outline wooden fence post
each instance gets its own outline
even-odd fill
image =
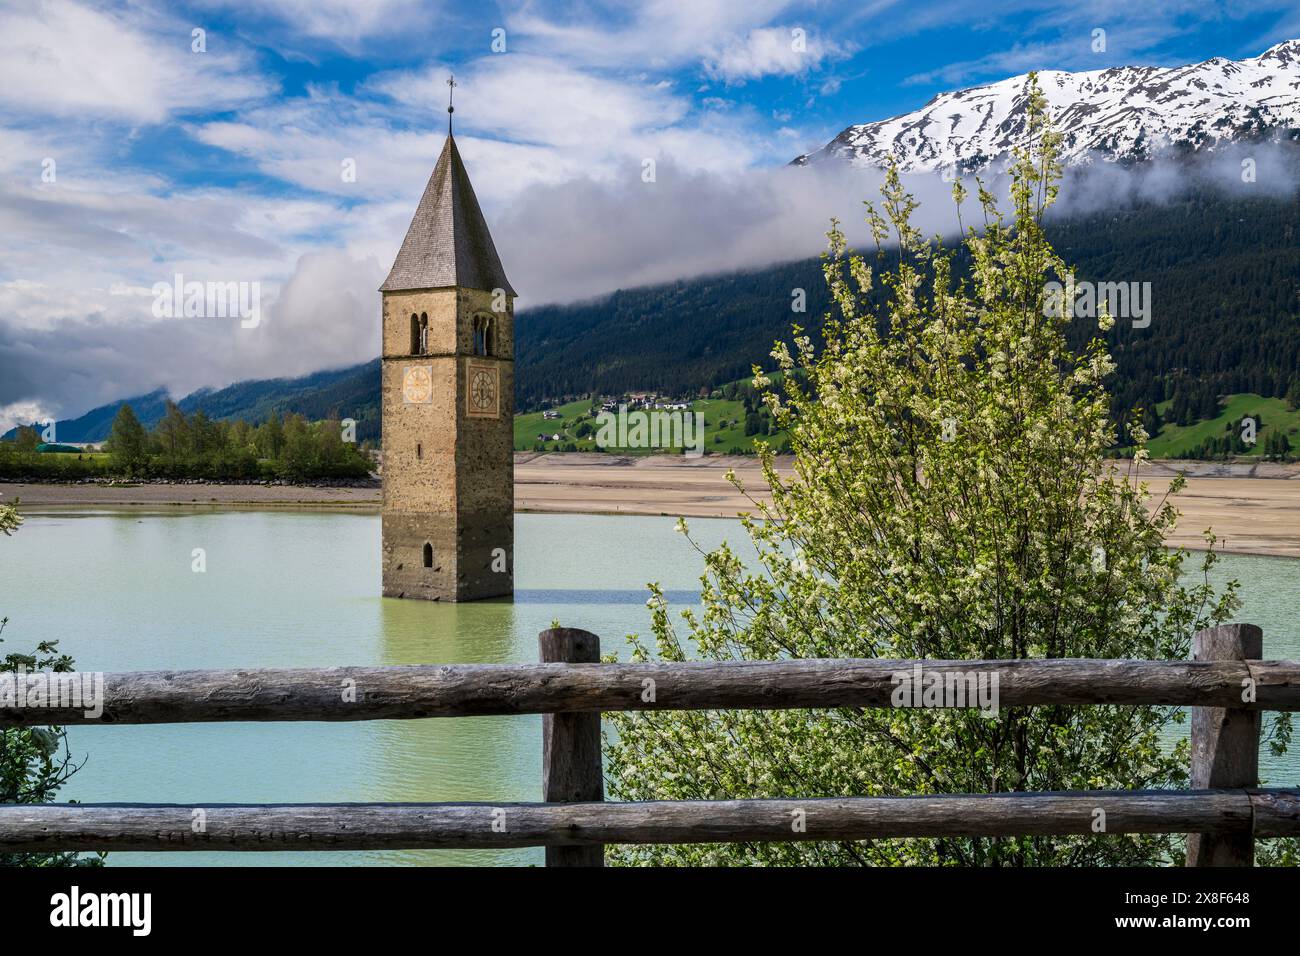
[[[601,744],[600,713],[559,713],[543,715],[543,800],[550,803],[603,801],[603,774]],[[584,630],[570,628],[553,628],[539,634],[540,659],[542,663],[600,663],[599,636]],[[587,846],[546,846],[545,851],[546,866],[603,866],[604,845]]]
[[[1261,730],[1261,712],[1239,708],[1195,707],[1192,711],[1191,743],[1192,749],[1191,786],[1195,789],[1258,788],[1258,760]],[[1253,624],[1228,624],[1200,631],[1193,636],[1194,660],[1257,660],[1262,658],[1262,630]],[[1225,834],[1188,834],[1186,864],[1190,867],[1230,866],[1254,866],[1254,838],[1252,829]]]

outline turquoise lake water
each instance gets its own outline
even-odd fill
[[[537,661],[537,634],[555,620],[600,634],[603,648],[626,654],[625,634],[649,631],[645,584],[657,580],[677,606],[695,603],[703,560],[669,518],[523,514],[516,518],[516,596],[513,602],[440,604],[379,598],[380,518],[370,513],[216,511],[56,513],[30,516],[15,539],[0,539],[0,613],[9,617],[5,648],[28,649],[41,639],[56,639],[82,670],[104,670]],[[540,799],[540,716],[401,721],[76,727],[70,734],[75,755],[89,759],[62,794],[83,801],[180,802],[529,801]],[[1266,658],[1300,658],[1300,560],[1230,556],[1221,564],[1221,576],[1240,579],[1245,605],[1238,618],[1264,627]],[[451,864],[512,865],[541,863],[540,849],[501,851],[423,851],[334,853],[115,853],[113,864]],[[735,521],[695,519],[691,533],[704,546],[747,544]],[[1274,785],[1300,785],[1300,750],[1278,760],[1264,754],[1261,773]],[[206,549],[207,572],[191,571],[192,549]]]

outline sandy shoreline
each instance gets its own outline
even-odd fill
[[[758,464],[753,458],[717,456],[695,459],[598,455],[519,453],[515,461],[516,509],[527,512],[629,514],[727,518],[753,509],[751,500],[737,492],[725,479],[727,469],[732,467],[748,488],[766,491]],[[1203,545],[1202,530],[1213,526],[1225,552],[1300,557],[1300,466],[1162,463],[1144,466],[1143,475],[1158,500],[1178,468],[1190,470],[1189,482],[1175,503],[1182,513],[1178,531],[1168,540],[1171,545],[1193,548]],[[111,508],[128,508],[164,512],[177,508],[257,509],[296,508],[315,510],[377,511],[381,503],[380,488],[325,488],[249,485],[169,484],[110,487],[105,485],[0,483],[0,500],[20,499],[23,513]]]

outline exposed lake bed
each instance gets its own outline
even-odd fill
[[[767,500],[768,494],[759,463],[751,456],[627,456],[579,453],[557,454],[516,453],[514,466],[516,511],[530,513],[661,515],[728,518],[753,511],[754,500]],[[1137,478],[1150,484],[1153,502],[1160,501],[1176,473],[1187,473],[1187,486],[1173,499],[1182,516],[1168,544],[1189,549],[1204,548],[1203,530],[1211,526],[1219,536],[1218,549],[1227,553],[1300,557],[1300,466],[1266,462],[1236,464],[1213,462],[1160,461],[1143,464]],[[21,499],[24,513],[95,508],[145,509],[160,513],[197,508],[232,510],[258,509],[375,512],[381,505],[380,487],[324,487],[276,484],[38,484],[0,483],[0,500]],[[748,492],[742,495],[726,479],[727,470],[733,470]],[[789,474],[791,459],[778,459],[778,471]]]

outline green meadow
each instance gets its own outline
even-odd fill
[[[516,415],[514,426],[514,446],[516,450],[561,451],[604,451],[618,454],[641,455],[683,452],[681,446],[650,448],[623,447],[616,443],[602,449],[597,446],[600,406],[585,399],[553,407],[550,411],[558,413],[559,418],[546,419],[542,410]],[[721,390],[715,390],[716,398],[698,399],[689,402],[689,412],[675,412],[681,414],[701,413],[704,417],[704,450],[706,454],[738,454],[754,452],[754,440],[762,438],[778,451],[788,449],[788,441],[784,433],[745,435],[746,410],[743,400],[721,398]],[[662,415],[675,413],[662,410],[647,410]]]
[[[1300,409],[1290,409],[1285,399],[1264,397],[1249,392],[1231,395],[1221,402],[1219,416],[1189,425],[1164,424],[1148,444],[1152,458],[1177,458],[1197,449],[1204,441],[1239,432],[1242,417],[1253,417],[1263,424],[1257,430],[1256,443],[1241,455],[1253,458],[1263,456],[1265,437],[1278,429],[1289,439],[1293,455],[1300,454]],[[602,451],[596,444],[599,407],[584,399],[553,407],[559,419],[545,419],[541,410],[515,416],[514,449],[518,450],[569,451]],[[690,401],[690,411],[704,414],[706,454],[752,454],[756,438],[765,440],[778,451],[788,450],[788,440],[784,433],[745,435],[746,412],[743,400],[722,398],[720,388],[709,398]],[[680,448],[631,448],[615,446],[603,450],[619,454],[638,455],[681,452]],[[1156,407],[1163,416],[1171,403],[1166,401]]]
[[[1148,442],[1151,458],[1174,458],[1192,451],[1208,439],[1219,438],[1236,431],[1240,435],[1240,423],[1243,417],[1253,417],[1263,423],[1258,430],[1256,444],[1243,454],[1248,457],[1259,457],[1263,454],[1264,441],[1270,431],[1282,430],[1290,442],[1293,455],[1300,453],[1300,410],[1291,410],[1284,398],[1267,398],[1251,393],[1239,393],[1227,397],[1221,404],[1220,414],[1214,418],[1183,426],[1168,423]],[[1157,405],[1157,411],[1163,415],[1171,403],[1167,401]]]

